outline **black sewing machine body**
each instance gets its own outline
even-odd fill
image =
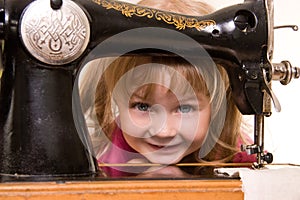
[[[12,174],[42,176],[92,176],[98,174],[98,168],[88,141],[75,126],[72,111],[72,94],[74,87],[74,81],[86,58],[112,56],[118,54],[117,50],[109,48],[98,55],[94,55],[93,51],[97,46],[110,37],[128,30],[156,27],[183,33],[198,42],[216,62],[222,64],[226,69],[229,75],[233,91],[233,96],[241,113],[261,116],[270,114],[270,98],[266,93],[266,86],[270,80],[270,75],[273,37],[272,0],[247,0],[243,3],[219,10],[209,15],[203,16],[187,16],[164,12],[154,9],[142,8],[142,12],[137,12],[138,6],[117,1],[99,0],[73,0],[87,17],[88,23],[83,29],[88,41],[84,49],[73,58],[64,59],[61,63],[57,56],[52,60],[51,55],[46,59],[40,59],[44,54],[35,55],[27,45],[21,27],[25,20],[27,8],[35,1],[21,0],[0,1],[1,28],[0,33],[4,43],[2,55],[3,69],[3,74],[1,78],[0,111],[0,173],[5,174]],[[170,44],[174,47],[193,55],[193,49],[190,44],[178,40],[174,37],[167,37],[162,40],[161,35],[150,34],[134,38],[127,38],[123,40],[113,41],[125,46],[139,45],[148,47],[156,43],[163,49]],[[158,53],[158,49],[147,48],[137,50],[131,53],[137,54],[148,53],[153,54]],[[193,19],[194,25],[188,25],[183,22]],[[52,5],[54,10],[59,10],[61,5]],[[182,23],[177,23],[179,16],[183,19]],[[267,83],[264,75],[264,69],[267,75]],[[162,17],[169,16],[169,21]],[[41,38],[33,38],[37,41]],[[113,46],[117,44],[109,43]]]

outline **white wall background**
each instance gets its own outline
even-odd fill
[[[265,149],[274,154],[274,163],[291,163],[300,164],[300,94],[300,80],[296,79],[286,86],[281,85],[278,81],[273,83],[273,90],[280,101],[283,110],[279,113],[273,111],[273,115],[265,120]],[[273,62],[280,62],[283,60],[289,60],[293,66],[297,66],[300,67],[300,31],[295,32],[291,29],[278,29],[274,31],[274,51]],[[274,0],[274,26],[283,25],[298,25],[300,28],[300,4],[295,0]],[[243,2],[243,0],[209,0],[208,2],[218,9],[230,5]],[[139,1],[137,0],[125,0],[134,4]],[[252,122],[252,116],[246,116],[247,120]]]
[[[268,117],[266,125],[265,142],[266,148],[274,153],[274,162],[287,162],[300,164],[300,144],[299,146],[300,137],[300,79],[295,79],[288,85],[284,86],[277,82],[273,84],[273,90],[281,102],[282,110],[280,113],[274,113],[269,119]],[[276,29],[274,35],[274,55],[273,62],[279,62],[283,60],[289,60],[293,66],[297,66],[300,67],[300,31],[295,32],[290,29]],[[274,0],[274,25],[281,25],[294,24],[300,26],[300,4],[295,0]]]

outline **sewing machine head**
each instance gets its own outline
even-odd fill
[[[273,47],[273,0],[247,0],[243,3],[225,8],[204,16],[188,16],[165,12],[122,2],[106,0],[48,0],[33,0],[14,1],[1,1],[0,20],[0,36],[3,41],[2,61],[3,65],[3,74],[1,78],[0,113],[0,173],[5,174],[89,176],[97,174],[98,168],[84,128],[75,125],[83,122],[83,116],[73,116],[72,105],[80,105],[77,99],[72,99],[73,91],[78,92],[78,85],[74,84],[75,78],[88,62],[98,58],[110,56],[120,56],[124,53],[138,55],[163,53],[167,56],[174,53],[185,55],[194,59],[203,56],[198,54],[197,47],[201,46],[216,63],[223,65],[229,75],[234,101],[242,114],[255,115],[256,119],[255,145],[243,147],[248,153],[257,153],[258,167],[271,160],[271,155],[265,155],[263,147],[263,117],[271,114],[270,100],[273,100],[276,109],[280,110],[280,106],[271,89],[271,80],[278,80],[287,85],[291,79],[299,77],[299,69],[293,66],[287,61],[277,64],[271,63]]]

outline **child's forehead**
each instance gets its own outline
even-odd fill
[[[160,94],[165,94],[169,95],[174,94],[172,90],[164,85],[152,83],[153,84],[147,84],[140,87],[136,90],[133,93],[133,95],[140,97],[145,97],[146,94],[153,94],[151,95]]]
[[[158,84],[149,84],[142,86],[133,92],[130,98],[137,98],[146,100],[150,100],[154,98],[166,97],[171,99],[175,98],[179,101],[191,100],[192,99],[207,98],[207,95],[204,94],[204,92],[196,92],[195,90],[191,89],[184,89],[179,89],[166,87],[166,86]]]
[[[140,65],[135,67],[125,74],[124,75],[128,77],[126,78],[132,80],[133,82],[144,83],[155,83],[167,86],[167,87],[172,85],[174,81],[175,80],[180,82],[178,83],[187,82],[187,79],[191,79],[198,78],[195,76],[200,76],[200,74],[193,67],[175,66],[163,64],[155,63],[149,63],[147,64]]]

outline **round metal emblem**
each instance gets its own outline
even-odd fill
[[[28,5],[24,11],[22,16],[20,25],[21,37],[26,48],[35,58],[45,63],[53,65],[61,65],[69,63],[77,59],[85,50],[88,44],[90,36],[90,28],[88,18],[80,7],[75,3],[70,0],[63,0],[63,3],[60,9],[56,10],[52,9],[50,5],[50,1],[42,0],[37,0]]]

